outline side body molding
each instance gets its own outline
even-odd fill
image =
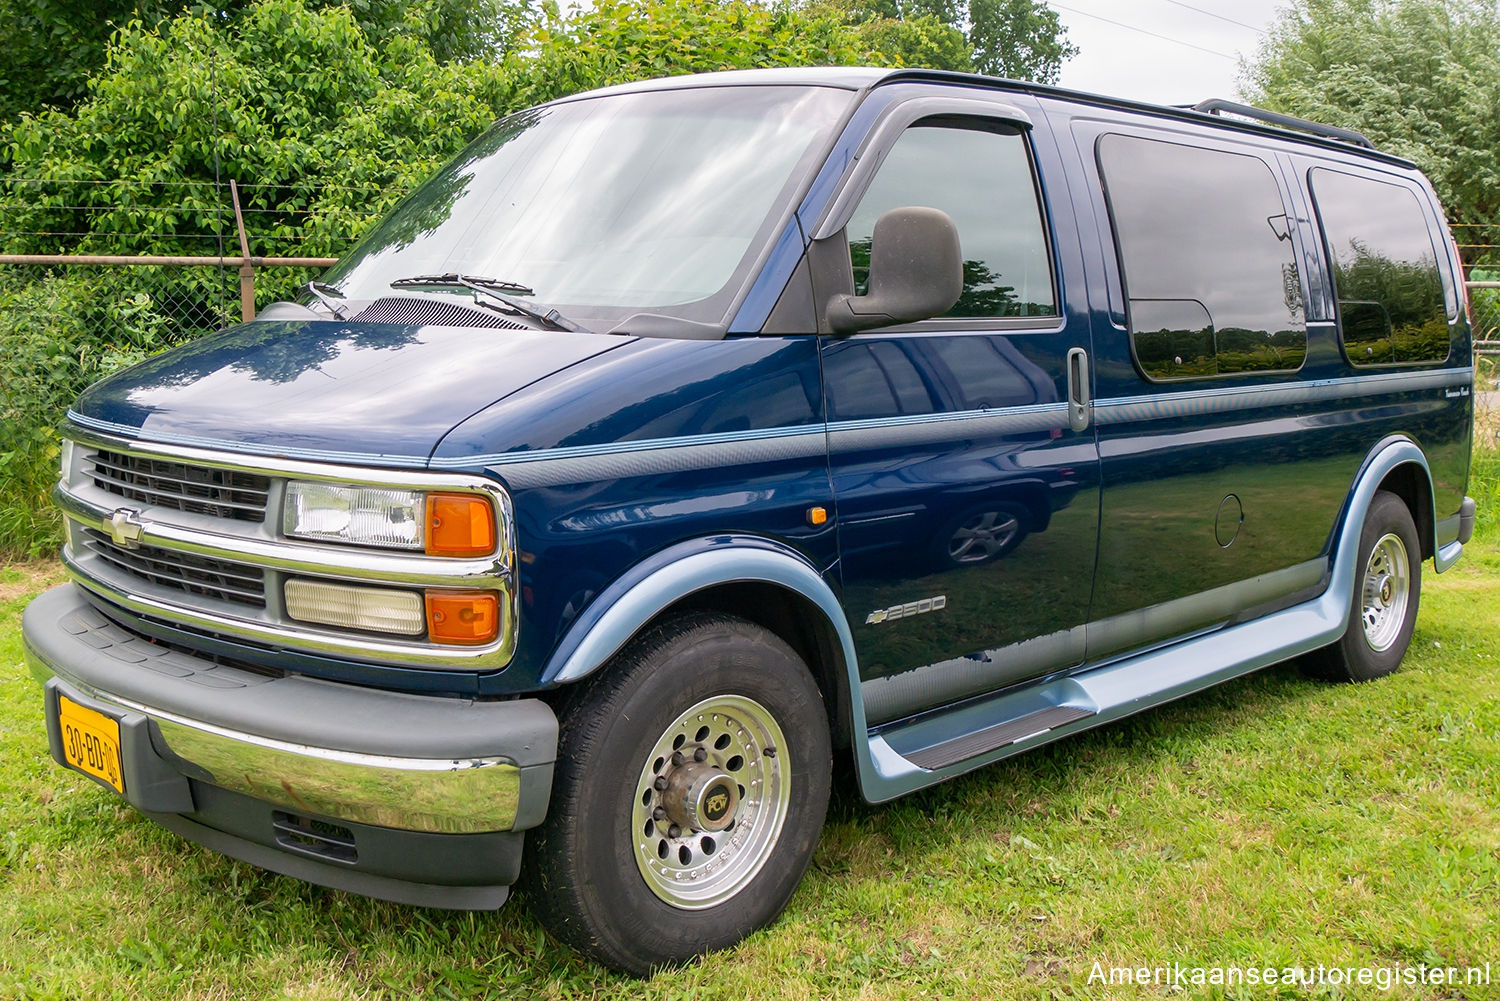
[[[541,675],[543,684],[560,684],[579,680],[591,674],[624,646],[652,618],[682,598],[717,585],[747,582],[769,583],[789,589],[817,605],[839,638],[846,666],[857,691],[857,669],[852,635],[838,600],[819,570],[792,548],[758,536],[723,535],[684,542],[648,557],[607,587],[589,605],[569,629]],[[856,739],[864,733],[863,710],[856,705]]]

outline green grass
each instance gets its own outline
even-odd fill
[[[1447,575],[1427,577],[1419,626],[1404,669],[1386,680],[1356,687],[1314,683],[1286,664],[882,807],[867,807],[848,786],[838,792],[813,868],[782,920],[738,947],[644,982],[616,977],[551,943],[518,900],[495,914],[456,914],[388,905],[306,885],[215,856],[155,827],[89,781],[54,766],[46,755],[38,690],[22,667],[18,626],[21,608],[56,570],[45,565],[0,572],[0,997],[343,998],[347,997],[690,998],[1131,998],[1170,995],[1165,989],[1090,985],[1092,965],[1282,965],[1497,964],[1495,986],[1229,991],[1228,997],[1500,998],[1500,533],[1490,533]]]

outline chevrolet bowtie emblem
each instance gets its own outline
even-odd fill
[[[103,527],[118,546],[127,549],[137,549],[143,532],[143,525],[139,518],[139,511],[127,508],[119,508],[114,511],[104,523]]]

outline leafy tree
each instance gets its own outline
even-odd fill
[[[850,22],[861,27],[864,35],[890,57],[899,58],[903,65],[978,72],[986,74],[1049,83],[1056,82],[1063,62],[1079,50],[1066,40],[1066,33],[1056,12],[1038,0],[834,0],[833,5],[844,10]]]
[[[575,7],[562,14],[553,6],[530,40],[529,50],[507,60],[506,69],[516,106],[524,106],[592,88],[660,76],[721,70],[803,65],[844,65],[890,61],[841,19],[817,8],[776,7],[746,0],[600,0],[587,9]]]
[[[56,240],[11,236],[4,247],[9,252],[200,253],[210,249],[186,236],[234,229],[214,180],[232,178],[251,186],[244,193],[257,238],[300,238],[308,255],[337,253],[400,192],[418,181],[492,121],[507,92],[500,69],[487,63],[439,61],[423,34],[420,9],[413,9],[409,31],[393,31],[377,44],[364,32],[348,7],[311,8],[301,0],[262,0],[231,20],[183,13],[155,29],[136,20],[119,31],[88,97],[73,110],[24,115],[6,134],[13,171],[22,177],[115,181],[119,184],[62,185],[44,190],[28,214],[7,216],[11,232],[78,232],[77,217],[60,207],[68,203],[90,206],[88,233],[61,249]],[[165,230],[184,237],[141,235]]]
[[[1243,90],[1250,100],[1275,110],[1364,132],[1381,148],[1416,161],[1434,183],[1453,222],[1492,223],[1500,219],[1500,14],[1493,3],[1469,0],[1294,0],[1281,13],[1254,61],[1244,68]]]
[[[87,95],[87,78],[104,68],[108,46],[117,28],[135,23],[146,29],[157,29],[181,14],[223,22],[238,17],[252,5],[252,0],[0,0],[0,122],[43,107],[69,108]],[[535,14],[527,0],[309,0],[309,8],[346,6],[367,38],[377,42],[399,35],[418,36],[438,62],[486,57],[498,58],[531,22]]]

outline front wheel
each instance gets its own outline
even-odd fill
[[[668,622],[637,640],[575,695],[563,709],[553,798],[546,821],[529,837],[527,890],[532,909],[558,938],[608,965],[636,974],[732,944],[779,915],[806,871],[822,828],[829,796],[831,757],[827,718],[820,692],[797,654],[781,638],[745,620],[723,615],[691,615]]]
[[[1315,666],[1325,675],[1341,680],[1368,681],[1390,674],[1400,665],[1411,639],[1419,607],[1422,558],[1418,534],[1409,509],[1398,496],[1382,490],[1375,495],[1361,531],[1358,564],[1359,570],[1345,634],[1338,642],[1317,652]]]

